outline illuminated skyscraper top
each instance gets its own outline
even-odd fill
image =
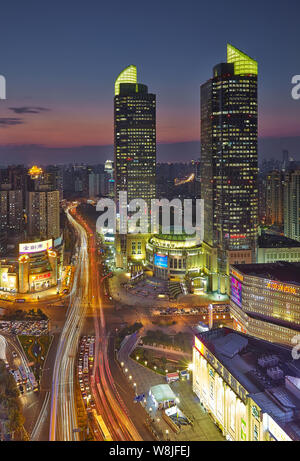
[[[114,145],[115,155],[114,159],[115,175],[115,196],[117,202],[119,192],[126,191],[128,195],[128,201],[139,198],[144,199],[150,209],[151,201],[156,195],[156,186],[155,182],[156,176],[156,96],[148,91],[148,87],[136,81],[136,66],[130,66],[120,73],[115,83],[114,110]]]
[[[124,69],[118,76],[115,82],[115,96],[120,94],[120,84],[123,83],[137,83],[137,70],[136,66],[132,65],[130,65]]]
[[[258,63],[247,55],[241,51],[230,44],[227,44],[227,63],[234,63],[234,75],[258,75]]]

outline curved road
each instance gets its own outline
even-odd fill
[[[64,327],[59,340],[54,367],[52,385],[50,427],[49,440],[52,441],[58,440],[63,441],[79,441],[78,433],[73,430],[77,428],[77,420],[75,400],[74,374],[75,360],[81,331],[85,317],[87,305],[89,274],[89,262],[87,244],[87,235],[85,229],[73,218],[67,209],[66,214],[71,224],[77,232],[78,240],[78,259],[74,276],[73,288],[70,294],[70,301],[66,316]]]

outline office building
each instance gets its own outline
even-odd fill
[[[147,86],[143,84],[137,83],[136,70],[136,66],[129,66],[120,73],[115,83],[114,112],[114,139],[115,199],[118,200],[118,193],[121,191],[126,191],[128,195],[128,203],[133,199],[141,198],[145,200],[150,209],[151,199],[155,199],[156,195],[155,179],[156,175],[156,96],[148,92]]]
[[[222,63],[214,67],[212,78],[201,86],[201,196],[204,200],[204,241],[213,247],[218,248],[219,269],[220,273],[229,274],[229,264],[237,262],[254,262],[256,258],[256,250],[258,215],[258,190],[257,177],[258,173],[257,152],[257,62],[228,43],[227,50],[227,63]],[[221,293],[225,291],[225,286],[220,286]]]

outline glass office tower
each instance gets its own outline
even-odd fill
[[[258,173],[257,142],[257,62],[228,43],[227,48],[227,63],[222,63],[214,67],[212,78],[201,86],[201,195],[204,200],[205,214],[205,230],[204,241],[209,245],[218,249],[219,272],[229,274],[229,265],[236,263],[249,263],[255,261],[258,215],[258,192],[257,177]]]
[[[147,86],[142,84],[137,83],[137,78],[136,67],[131,65],[121,72],[115,83],[114,112],[114,128],[115,182],[115,196],[117,200],[119,191],[127,191],[128,197],[128,202],[133,199],[140,198],[145,199],[150,210],[151,201],[156,195],[156,187],[155,183],[156,173],[156,96],[148,92]]]

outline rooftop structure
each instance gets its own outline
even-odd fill
[[[244,421],[245,438],[240,438],[244,440],[290,440],[300,440],[300,361],[294,360],[290,348],[278,345],[240,333],[235,332],[228,328],[221,328],[202,333],[196,335],[194,355],[195,368],[194,387],[201,400],[205,394],[201,389],[201,380],[206,378],[203,374],[205,368],[200,366],[203,359],[208,363],[208,375],[214,378],[214,383],[218,382],[215,374],[219,375],[222,380],[226,382],[237,397],[244,405],[245,416],[241,416]],[[250,432],[254,421],[246,421],[247,414],[246,407],[249,406],[256,425],[256,435]],[[220,409],[214,407],[214,415],[220,414]],[[212,388],[210,388],[209,396],[213,399]],[[209,397],[205,404],[210,405]],[[241,437],[237,433],[235,437]],[[224,393],[228,398],[229,394]]]

